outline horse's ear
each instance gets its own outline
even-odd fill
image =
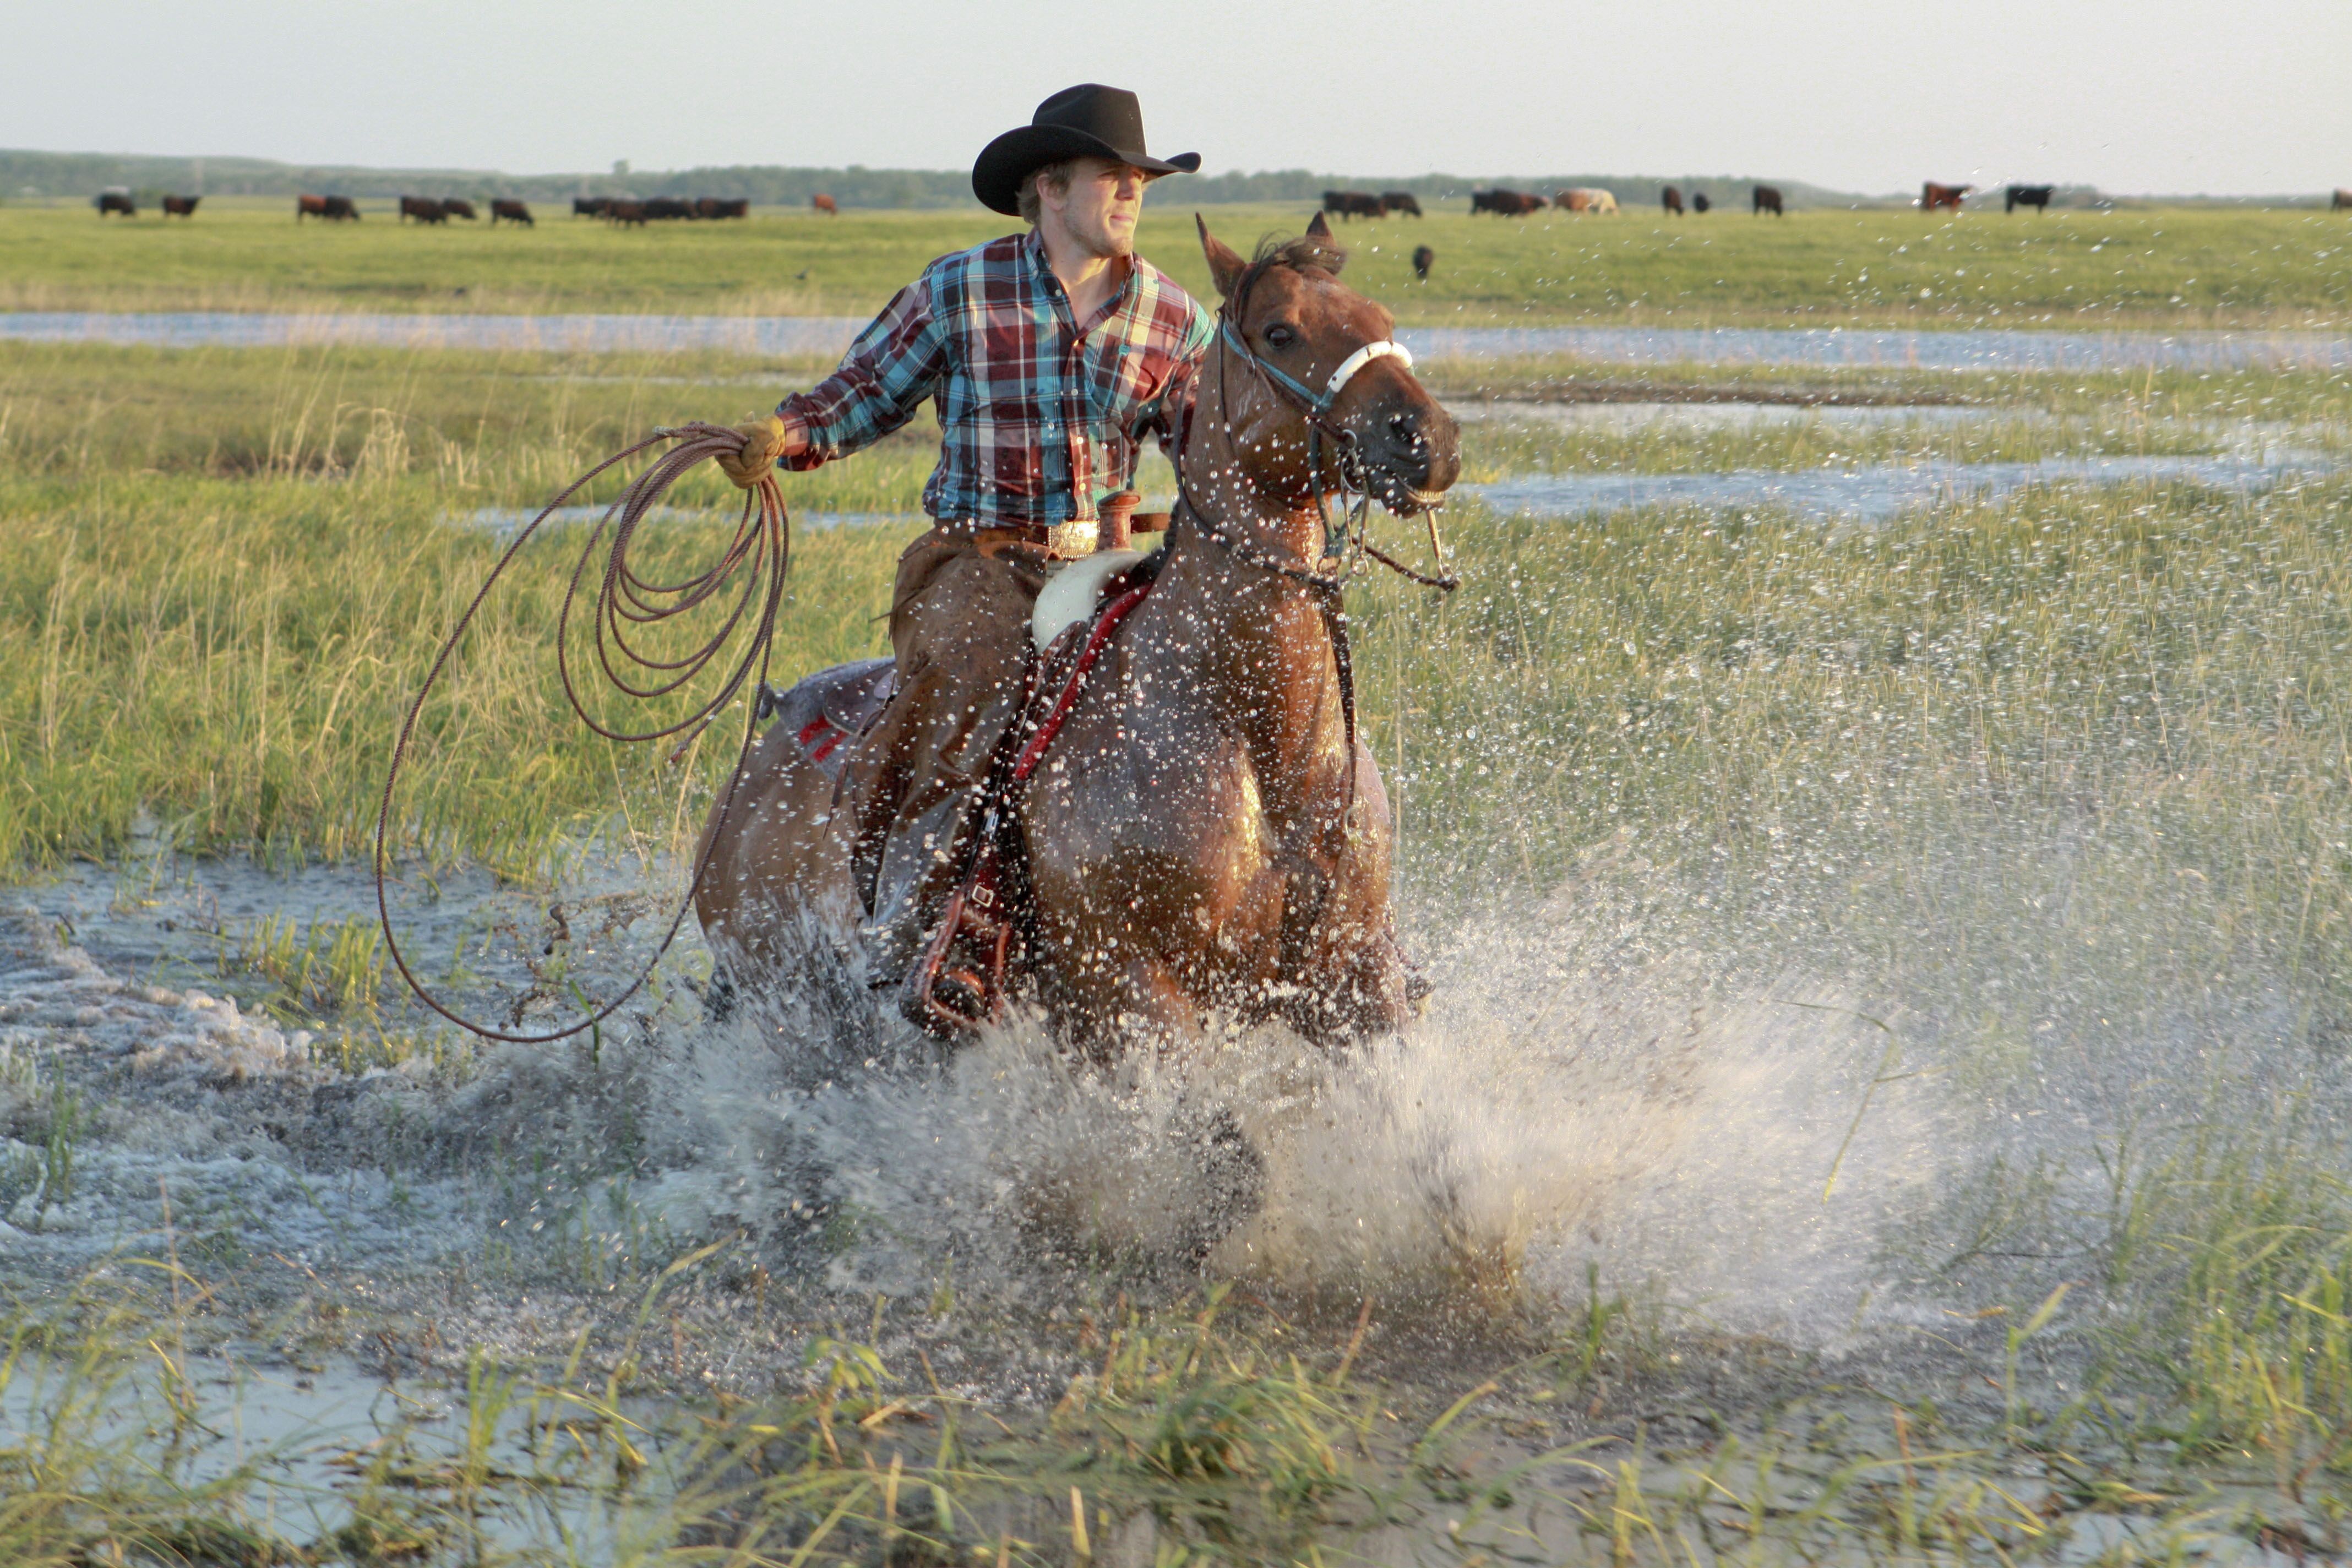
[[[1221,298],[1229,298],[1247,265],[1242,257],[1211,235],[1203,219],[1196,211],[1196,220],[1203,250],[1215,289]]]
[[[1327,240],[1331,239],[1333,232],[1328,226],[1322,211],[1318,210],[1312,217],[1305,231],[1307,237],[1318,239]]]

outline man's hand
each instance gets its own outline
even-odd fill
[[[715,460],[734,484],[740,488],[751,489],[771,472],[778,457],[805,446],[805,437],[787,426],[779,416],[772,416],[737,426],[744,440],[739,453],[720,456]]]

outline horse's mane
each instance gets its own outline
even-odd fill
[[[1348,252],[1334,241],[1313,234],[1288,238],[1268,236],[1261,240],[1250,263],[1236,283],[1232,295],[1233,306],[1236,313],[1245,310],[1251,289],[1265,272],[1278,266],[1298,270],[1317,269],[1336,277],[1346,262]]]

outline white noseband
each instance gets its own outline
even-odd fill
[[[1404,368],[1410,369],[1414,362],[1408,350],[1393,341],[1379,341],[1365,344],[1351,354],[1333,372],[1327,384],[1325,399],[1336,398],[1353,375],[1374,360],[1392,356],[1398,358]]]

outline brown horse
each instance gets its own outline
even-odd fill
[[[1024,852],[1028,912],[1008,987],[1090,1048],[1194,1034],[1208,1013],[1283,1021],[1318,1039],[1396,1028],[1410,1015],[1406,969],[1395,939],[1390,897],[1392,816],[1368,749],[1348,747],[1332,582],[1317,568],[1325,542],[1316,493],[1343,447],[1368,495],[1399,514],[1433,508],[1460,469],[1455,426],[1394,353],[1362,352],[1390,342],[1392,317],[1336,279],[1341,258],[1318,220],[1305,238],[1244,258],[1200,229],[1223,309],[1178,459],[1181,497],[1150,588],[1108,643],[1039,768],[1009,809]],[[854,950],[861,910],[849,872],[851,812],[786,722],[765,735],[705,826],[698,916],[733,984],[785,975],[809,958],[812,929],[837,951]]]

